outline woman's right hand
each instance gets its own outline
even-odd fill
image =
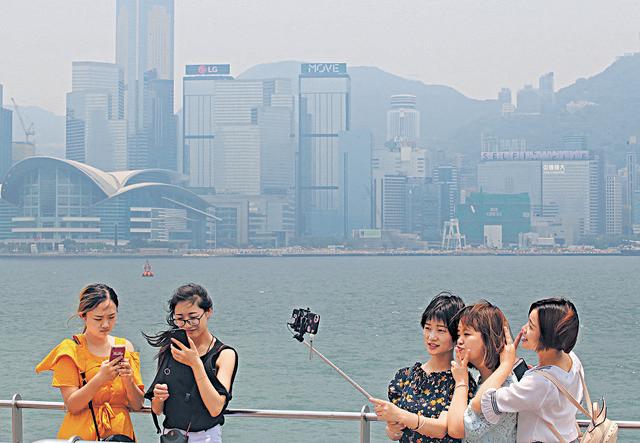
[[[118,374],[118,368],[122,357],[119,357],[111,361],[105,360],[102,362],[99,370],[95,377],[99,380],[101,385],[105,383],[109,382],[115,379]]]
[[[451,362],[451,369],[452,375],[456,384],[460,383],[464,383],[468,385],[469,372],[468,371],[468,357],[470,351],[466,350],[462,352],[456,351],[455,360]],[[464,353],[464,356],[459,355]]]
[[[166,401],[169,396],[168,384],[155,384],[153,392],[154,396],[153,398],[158,400],[162,402]]]

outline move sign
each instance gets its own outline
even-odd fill
[[[346,63],[302,63],[301,66],[301,74],[310,74],[324,76],[339,75],[347,73],[347,67]]]
[[[202,64],[200,65],[186,65],[186,75],[230,75],[230,64]]]

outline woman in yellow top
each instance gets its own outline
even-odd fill
[[[60,388],[67,411],[57,436],[62,439],[78,436],[85,440],[94,440],[98,438],[89,406],[91,400],[100,438],[104,438],[117,434],[125,435],[135,440],[133,428],[128,410],[138,410],[142,408],[144,387],[141,380],[139,355],[128,340],[109,335],[116,323],[118,306],[118,297],[113,289],[103,284],[90,284],[82,290],[77,314],[85,324],[82,334],[64,340],[51,351],[36,367],[36,373],[48,370],[54,371],[52,386]],[[125,346],[125,356],[109,361],[110,351],[113,346]],[[83,372],[86,382],[83,383]]]

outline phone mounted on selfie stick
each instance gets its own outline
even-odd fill
[[[368,399],[373,397],[369,393],[344,372],[321,353],[313,346],[313,341],[318,330],[320,320],[320,316],[310,311],[310,309],[297,308],[293,310],[292,316],[287,324],[295,339],[308,347],[310,351],[309,358],[311,358],[314,352],[319,358],[333,368],[343,378],[353,386],[357,390]],[[309,342],[304,339],[305,333],[309,333]]]

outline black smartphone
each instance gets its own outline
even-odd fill
[[[171,330],[171,337],[174,338],[189,348],[190,346],[187,336],[187,334],[185,330],[181,329],[175,329]],[[177,348],[179,347],[172,342],[172,346],[173,346]]]
[[[513,370],[514,375],[515,375],[518,381],[522,378],[524,374],[529,368],[527,364],[523,358],[519,358],[514,365]]]

